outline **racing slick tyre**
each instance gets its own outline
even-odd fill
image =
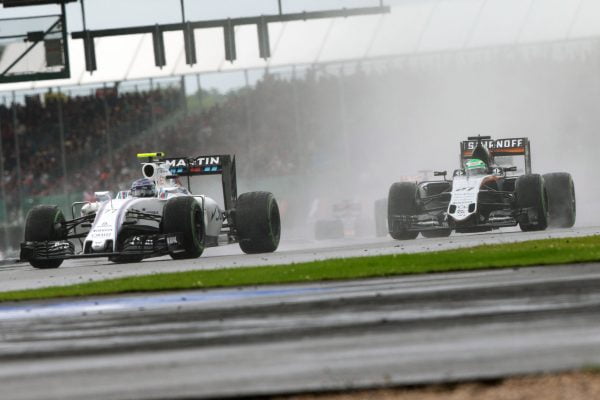
[[[566,228],[570,228],[575,224],[576,214],[576,202],[574,184],[572,177],[569,173],[548,173],[543,176],[545,183],[548,196],[548,208],[549,218],[548,225],[553,227]]]
[[[517,207],[521,209],[533,210],[535,213],[535,217],[532,221],[529,214],[520,216],[519,225],[522,231],[537,231],[546,229],[548,225],[548,199],[545,185],[543,177],[538,174],[530,174],[518,177],[516,181],[515,188]]]
[[[235,214],[235,219],[240,248],[245,253],[249,254],[273,252],[277,249],[280,239],[281,228],[280,223],[280,217],[278,205],[272,193],[259,191],[245,193],[240,195],[237,200]]]
[[[40,242],[64,240],[67,236],[67,231],[65,225],[66,220],[62,212],[57,206],[45,205],[39,205],[32,208],[28,213],[26,219],[24,236],[25,242]],[[29,262],[35,268],[43,269],[58,268],[64,260],[60,259],[47,260],[43,259],[30,259]]]
[[[315,240],[339,239],[344,238],[344,225],[342,219],[334,219],[330,220],[320,220],[316,221],[315,226]]]
[[[421,235],[426,238],[440,238],[447,237],[451,235],[451,229],[437,229],[435,230],[421,231]]]
[[[383,198],[385,199],[380,199],[376,200],[374,204],[375,224],[375,232],[377,237],[385,237],[388,231],[387,224],[386,212],[387,208],[387,199]]]
[[[181,235],[178,237],[184,250],[180,252],[169,252],[170,256],[174,259],[181,259],[196,258],[200,256],[204,249],[204,226],[203,213],[200,205],[194,197],[186,196],[170,198],[165,205],[163,212],[162,225],[163,233],[167,234],[172,233],[177,233]]]
[[[408,231],[405,227],[401,225],[400,221],[394,220],[397,215],[415,215],[419,212],[416,200],[417,186],[414,182],[395,182],[390,188],[388,198],[388,227],[390,235],[397,240],[406,240],[415,239],[418,235],[419,231]]]

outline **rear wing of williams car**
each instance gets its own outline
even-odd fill
[[[235,157],[228,155],[211,155],[209,156],[201,156],[189,158],[185,157],[171,158],[160,158],[159,161],[164,162],[173,176],[182,177],[188,177],[188,187],[191,191],[189,176],[221,175],[225,209],[230,210],[234,207],[237,200],[237,186]]]
[[[468,137],[468,140],[460,142],[460,162],[461,168],[464,164],[464,160],[470,158],[478,143],[487,148],[493,158],[507,156],[524,156],[525,160],[525,170],[526,174],[531,174],[531,156],[530,143],[528,138],[515,138],[493,139],[489,136],[478,136],[474,137]]]

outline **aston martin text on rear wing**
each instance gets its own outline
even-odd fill
[[[201,156],[189,158],[185,157],[175,158],[165,158],[160,161],[165,163],[171,174],[178,176],[188,176],[209,175],[222,174],[224,170],[231,167],[233,161],[231,155],[210,155],[208,156]]]
[[[189,177],[197,176],[222,175],[222,183],[224,199],[226,210],[231,210],[235,205],[237,198],[237,191],[236,170],[235,157],[228,155],[207,155],[209,156],[188,157],[166,158],[159,159],[161,162],[165,163],[171,175],[181,177],[188,177],[188,187],[191,190],[189,182]]]

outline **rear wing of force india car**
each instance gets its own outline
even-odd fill
[[[181,177],[186,177],[188,190],[191,192],[191,186],[190,177],[195,176],[221,175],[222,186],[225,210],[229,211],[233,209],[237,201],[237,190],[236,167],[235,156],[227,155],[214,155],[190,157],[164,158],[164,153],[148,153],[137,155],[141,158],[148,156],[148,165],[152,166],[154,162],[163,163],[168,168],[170,175],[166,178]],[[146,177],[153,175],[153,170],[146,171],[144,166],[142,171]],[[231,225],[234,221],[228,221]]]
[[[463,166],[465,160],[471,157],[478,143],[487,148],[492,158],[511,156],[524,156],[525,160],[525,170],[526,174],[531,174],[531,156],[530,143],[528,138],[518,138],[492,139],[491,136],[476,136],[467,138],[469,139],[460,143],[460,166]]]

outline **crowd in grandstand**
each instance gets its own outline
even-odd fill
[[[18,181],[19,175],[21,180],[20,190],[23,197],[61,193],[65,190],[80,190],[103,178],[104,168],[111,169],[108,165],[99,169],[97,161],[107,162],[108,145],[117,150],[123,140],[138,135],[150,127],[152,123],[167,117],[181,107],[181,95],[178,89],[168,89],[118,94],[116,90],[101,90],[94,95],[69,97],[61,93],[48,92],[44,96],[36,95],[26,97],[23,104],[0,105],[0,124],[4,161],[4,182],[7,200],[16,200],[19,189]],[[63,171],[62,164],[63,150],[67,168],[67,178],[63,185]],[[61,144],[61,124],[63,139]]]
[[[284,176],[315,170],[333,169],[331,157],[347,151],[346,158],[395,151],[377,145],[368,133],[377,131],[379,136],[398,137],[398,127],[421,132],[421,126],[446,131],[450,122],[463,130],[465,123],[454,116],[468,114],[478,127],[478,113],[447,111],[453,101],[435,103],[443,93],[460,93],[467,103],[476,105],[490,89],[486,85],[497,77],[497,68],[503,70],[508,85],[518,77],[543,90],[547,84],[533,60],[517,66],[511,58],[485,69],[480,67],[447,69],[454,79],[447,79],[447,74],[435,74],[409,68],[383,67],[364,72],[359,68],[341,74],[312,70],[300,77],[266,75],[254,85],[218,96],[218,101],[189,101],[186,109],[180,88],[165,88],[148,92],[118,93],[116,89],[100,90],[93,96],[67,96],[57,92],[28,98],[23,104],[0,105],[0,123],[4,160],[6,200],[15,204],[18,198],[16,137],[19,145],[21,192],[23,198],[44,195],[91,192],[103,189],[123,189],[141,173],[135,153],[150,151],[164,151],[169,156],[188,156],[212,154],[235,154],[238,160],[238,176],[245,178]],[[516,97],[508,91],[496,99],[507,107],[523,107],[529,91]],[[567,76],[561,72],[575,68],[572,63],[548,63],[542,59],[546,75]],[[58,112],[62,110],[67,177],[63,178],[62,157]],[[430,110],[436,107],[440,118],[432,119]],[[464,85],[479,74],[479,84]],[[197,93],[206,100],[209,92]],[[404,133],[403,140],[409,140],[413,136]],[[498,124],[509,123],[501,119]],[[367,151],[373,145],[375,150]]]

